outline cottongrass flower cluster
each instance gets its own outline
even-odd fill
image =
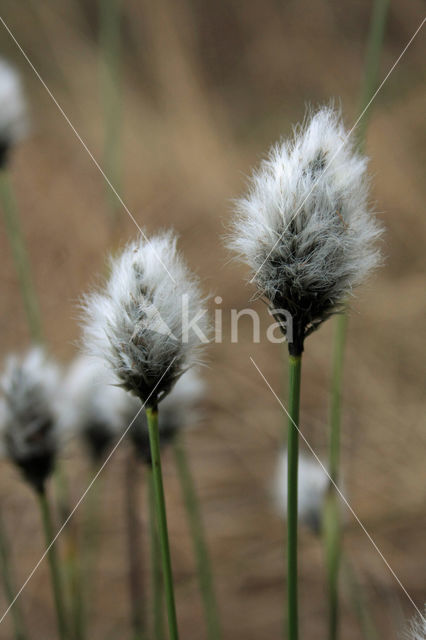
[[[340,309],[351,292],[381,260],[375,242],[381,234],[380,227],[371,214],[368,203],[367,160],[355,151],[354,142],[347,136],[339,112],[325,107],[317,111],[303,127],[296,127],[293,138],[272,147],[267,158],[251,178],[248,194],[237,202],[237,214],[234,222],[230,245],[248,265],[253,273],[253,279],[261,294],[269,300],[277,317],[281,319],[284,333],[289,329],[283,311],[290,312],[292,319],[292,336],[288,336],[290,353],[298,354],[303,350],[304,339],[335,311]]]
[[[198,361],[202,338],[185,324],[185,317],[190,321],[198,317],[198,326],[205,335],[209,331],[197,278],[190,273],[177,251],[176,238],[172,233],[164,233],[147,240],[142,238],[128,245],[120,256],[111,260],[111,275],[103,292],[87,296],[84,302],[85,312],[84,339],[88,351],[94,355],[107,360],[121,385],[148,404],[154,403],[166,396],[180,376]]]
[[[310,528],[315,534],[319,534],[321,530],[324,501],[330,482],[324,470],[318,462],[318,461],[306,455],[299,455],[298,476],[298,513],[300,521]],[[284,449],[280,455],[277,467],[274,490],[276,503],[279,509],[279,513],[286,517],[287,513],[288,494],[287,487],[288,457],[287,449]]]
[[[35,490],[42,491],[46,480],[53,469],[56,454],[62,443],[63,435],[58,428],[58,422],[60,395],[60,376],[58,367],[49,359],[41,348],[35,347],[22,357],[15,355],[9,357],[1,381],[1,388],[4,396],[1,405],[1,424],[3,445],[6,453],[21,470],[25,478]]]
[[[7,163],[9,150],[13,145],[24,137],[28,129],[28,121],[27,108],[23,93],[20,77],[16,71],[4,60],[0,58],[0,169]]]

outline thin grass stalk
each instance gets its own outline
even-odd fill
[[[212,571],[200,506],[185,448],[181,438],[175,437],[173,449],[179,478],[182,490],[195,553],[200,591],[204,607],[207,629],[208,640],[218,640],[222,637]]]
[[[10,610],[12,618],[15,640],[28,640],[28,637],[19,600],[15,600],[16,590],[12,572],[11,562],[10,561],[11,557],[9,548],[9,544],[1,512],[0,513],[0,563],[3,586],[8,605],[12,607]]]
[[[176,613],[173,580],[169,544],[164,492],[161,465],[159,432],[158,423],[158,411],[157,406],[146,407],[146,412],[149,434],[155,495],[156,520],[158,531],[162,561],[166,606],[168,618],[170,640],[178,640],[178,630]]]
[[[43,333],[40,312],[34,285],[32,280],[30,264],[20,224],[18,210],[8,172],[6,169],[0,169],[0,200],[3,211],[6,230],[8,238],[11,248],[20,286],[21,293],[32,339],[40,344],[43,340]]]
[[[329,472],[333,481],[337,484],[339,480],[341,415],[344,359],[348,322],[347,312],[341,314],[336,318],[332,367],[329,449]],[[361,93],[361,113],[370,101],[376,87],[380,56],[382,47],[389,4],[389,0],[374,0],[365,63],[363,85]],[[327,526],[324,532],[331,531],[338,549],[330,555],[327,551],[332,541],[325,541],[326,551],[330,560],[327,568],[329,591],[329,640],[338,640],[338,584],[340,564],[341,532],[337,492],[332,491],[329,499],[336,503],[328,508],[336,515],[337,521],[333,527]],[[364,147],[368,122],[371,111],[371,106],[363,116],[358,128],[358,144],[360,151]]]
[[[89,617],[90,605],[93,598],[93,580],[99,548],[98,542],[99,518],[101,504],[100,503],[100,495],[102,483],[102,478],[100,475],[92,485],[85,502],[86,506],[82,532],[80,549],[81,563],[81,576],[83,587],[82,591],[81,614],[81,625],[82,633],[87,637],[87,630],[90,622]],[[91,482],[99,470],[94,465],[90,475]]]
[[[390,0],[375,0],[372,10],[363,77],[363,83],[360,102],[360,111],[363,111],[371,99],[376,89],[381,54]],[[365,113],[358,126],[358,142],[361,151],[365,143],[366,133],[371,113],[371,105]]]
[[[129,586],[133,640],[142,640],[147,637],[145,625],[146,613],[143,573],[142,540],[143,536],[139,519],[139,510],[140,492],[138,491],[140,483],[139,472],[139,466],[132,450],[127,455],[125,474],[125,495],[127,543],[128,556]]]
[[[156,521],[155,498],[155,491],[152,467],[148,466],[146,472],[147,476],[149,511],[150,537],[150,559],[151,581],[151,595],[152,599],[151,604],[153,616],[153,636],[154,640],[163,640],[165,634],[163,608],[163,584],[160,561],[160,551]]]
[[[301,365],[302,359],[301,355],[289,355],[289,389],[288,410],[289,414],[288,431],[288,470],[287,485],[288,489],[287,508],[287,640],[298,640],[298,515],[298,467],[299,433],[298,434],[300,399]]]
[[[65,527],[64,535],[65,543],[65,547],[62,564],[65,577],[65,583],[67,588],[70,628],[74,640],[84,640],[85,636],[83,593],[83,585],[77,531],[74,521],[69,521]],[[69,518],[71,512],[69,494],[69,489],[66,475],[62,464],[58,461],[55,466],[54,479],[58,510],[60,517],[61,524],[66,522]]]
[[[101,55],[101,79],[105,124],[104,155],[105,173],[114,187],[118,192],[120,180],[120,156],[119,152],[121,123],[120,76],[120,27],[121,5],[120,0],[99,0],[99,9],[100,31],[99,35]],[[107,194],[110,219],[114,225],[117,221],[118,211],[120,206],[116,196],[107,184]]]
[[[379,636],[361,587],[358,580],[356,573],[349,559],[346,554],[342,554],[342,564],[343,574],[346,581],[355,612],[359,621],[362,633],[365,640],[379,640]]]
[[[45,490],[37,491],[37,493],[41,514],[46,546],[52,585],[56,614],[58,632],[60,640],[68,640],[68,636],[65,601],[64,597],[60,565],[55,544],[51,544],[55,534],[54,530],[49,502]]]

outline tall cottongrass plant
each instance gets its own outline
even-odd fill
[[[348,324],[348,317],[345,311],[336,318],[334,332],[334,340],[332,356],[331,395],[329,425],[329,472],[334,482],[338,484],[339,480],[342,401],[344,362]],[[372,109],[370,102],[376,89],[378,72],[388,10],[390,4],[389,0],[374,0],[372,10],[361,93],[360,106],[360,111],[363,115],[358,126],[357,135],[357,142],[359,153],[364,150],[367,128]],[[338,583],[340,562],[341,534],[341,528],[339,519],[338,498],[335,492],[331,491],[326,507],[327,511],[327,522],[324,528],[326,548],[331,550],[328,575],[329,587],[329,640],[336,640],[338,636]]]
[[[187,331],[182,314],[183,304],[190,320],[196,318],[204,335],[207,331],[207,321],[198,279],[190,273],[177,251],[175,237],[170,233],[163,233],[147,241],[140,238],[127,246],[119,257],[111,260],[111,275],[102,292],[89,295],[85,301],[85,345],[93,354],[105,360],[111,368],[119,384],[127,391],[139,398],[145,410],[148,426],[154,485],[157,523],[161,550],[166,603],[171,640],[178,638],[178,632],[161,463],[158,407],[180,377],[192,366],[198,363],[203,345],[198,334],[193,331]]]
[[[267,299],[271,310],[287,338],[289,354],[289,380],[287,560],[288,569],[287,610],[288,639],[298,639],[297,554],[298,436],[302,355],[306,338],[334,313],[341,311],[345,300],[379,262],[380,255],[375,244],[381,232],[368,206],[367,160],[356,152],[354,143],[345,130],[339,112],[324,106],[308,117],[304,125],[295,128],[293,138],[275,145],[250,180],[248,194],[238,201],[230,245],[249,266],[260,295]]]
[[[47,493],[47,482],[53,471],[56,457],[63,443],[63,434],[59,428],[60,376],[58,368],[45,354],[41,348],[34,348],[22,357],[12,356],[8,359],[1,383],[4,398],[1,412],[2,418],[1,422],[3,445],[10,459],[20,470],[24,479],[36,494],[40,509],[50,570],[59,638],[65,640],[68,636],[66,606],[59,560],[54,540],[55,530]]]
[[[27,107],[19,75],[6,61],[0,58],[0,204],[3,210],[6,231],[19,281],[21,293],[32,339],[37,342],[42,342],[42,326],[39,307],[31,274],[31,268],[19,219],[18,209],[9,174],[9,169],[11,154],[15,146],[24,138],[28,131],[28,122]]]

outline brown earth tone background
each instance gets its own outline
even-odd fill
[[[280,638],[285,581],[283,545],[285,529],[272,504],[271,489],[284,418],[278,404],[250,362],[250,354],[278,393],[285,383],[284,348],[265,342],[268,317],[261,302],[251,303],[246,269],[231,261],[222,241],[235,198],[244,190],[245,177],[277,138],[290,134],[292,125],[303,118],[306,104],[341,103],[348,127],[356,120],[371,2],[275,1],[123,0],[121,193],[128,208],[148,233],[173,225],[189,263],[204,279],[205,289],[223,298],[224,343],[210,345],[203,427],[186,438],[202,504],[214,566],[226,640],[266,640]],[[424,166],[425,34],[421,32],[373,103],[366,150],[371,158],[372,198],[387,231],[384,243],[386,263],[353,300],[346,362],[343,449],[344,486],[352,506],[418,607],[426,601],[425,258],[426,231]],[[12,174],[50,350],[65,365],[73,356],[79,335],[77,301],[104,269],[106,254],[136,235],[136,227],[122,208],[115,228],[108,221],[104,180],[1,24],[0,54],[15,63],[23,75],[32,113],[33,133],[13,154]],[[88,0],[2,0],[2,16],[97,159],[103,163],[103,110],[100,96],[97,6]],[[102,481],[102,537],[90,639],[129,638],[123,495],[125,447],[114,456]],[[348,513],[345,544],[361,580],[383,639],[394,640],[413,607],[358,524]],[[173,460],[165,454],[165,475],[180,628],[185,640],[201,640],[205,635],[191,547]],[[328,323],[307,342],[303,377],[301,429],[318,453],[326,456],[326,430],[333,321]],[[1,496],[21,584],[41,555],[42,545],[38,515],[32,496],[7,462],[1,462]],[[321,544],[302,529],[300,543],[301,639],[318,640],[326,637],[326,605]],[[0,228],[0,351],[2,356],[29,345],[29,336],[4,226]],[[421,0],[392,0],[380,69],[382,79],[425,16]],[[56,638],[46,563],[42,564],[21,596],[33,639]],[[230,345],[229,312],[252,304],[262,315],[262,343],[252,345],[250,319],[241,320],[240,343]],[[79,446],[73,445],[63,455],[74,502],[85,488],[87,463]],[[362,637],[343,584],[342,640],[358,640]],[[0,626],[0,639],[12,637],[8,618]],[[141,508],[141,524],[146,523],[145,509]]]

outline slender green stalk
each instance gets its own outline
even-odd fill
[[[42,326],[39,308],[35,290],[32,280],[30,263],[26,249],[25,243],[21,229],[17,207],[7,169],[0,169],[0,201],[3,211],[6,230],[19,280],[22,297],[32,338],[36,342],[43,342]]]
[[[156,517],[162,560],[164,585],[165,589],[166,606],[168,617],[170,640],[177,640],[179,636],[178,631],[175,604],[172,570],[171,564],[166,513],[161,466],[159,432],[158,425],[158,411],[156,406],[146,407],[146,413],[149,433],[155,496]]]
[[[105,124],[104,159],[106,175],[116,190],[119,189],[120,176],[119,165],[119,149],[121,122],[120,85],[120,17],[121,13],[120,0],[99,0],[100,37],[102,84]],[[113,224],[117,221],[119,201],[108,184],[107,190],[110,217]]]
[[[85,636],[82,572],[78,544],[78,535],[75,522],[71,520],[67,524],[63,533],[65,548],[63,558],[63,569],[67,591],[69,610],[70,629],[74,640],[84,640]],[[62,464],[58,461],[55,467],[54,478],[58,510],[61,524],[68,520],[71,510],[70,505],[68,481]]]
[[[338,589],[338,584],[340,565],[341,533],[338,497],[333,486],[325,502],[323,528],[327,573],[329,612],[329,640],[335,640],[338,636],[338,616],[339,612]],[[348,318],[346,312],[337,318],[335,329],[331,392],[330,424],[329,431],[329,473],[332,480],[337,486],[339,479],[340,457],[340,448],[341,402],[343,382],[343,370]]]
[[[346,554],[342,554],[342,567],[344,576],[348,586],[355,612],[358,618],[363,636],[367,640],[379,640],[379,638],[377,630],[371,615],[361,587],[358,581],[355,571]]]
[[[329,448],[329,472],[333,481],[337,484],[339,479],[341,415],[344,358],[348,320],[345,312],[337,317],[335,330],[332,371],[330,421]],[[325,540],[326,553],[329,560],[328,568],[329,602],[329,640],[336,640],[338,636],[338,582],[340,563],[341,533],[337,492],[332,491],[329,498],[329,503],[334,502],[334,505],[329,504],[327,508],[337,518],[333,527],[329,524],[324,528],[325,536],[332,536],[331,540]],[[367,49],[363,84],[361,95],[361,112],[366,108],[374,93],[376,87],[380,56],[389,4],[389,0],[374,0]],[[371,110],[369,107],[362,117],[358,130],[358,144],[361,151],[364,147],[366,131]],[[330,555],[330,544],[334,541],[336,548]]]
[[[138,516],[139,512],[139,490],[140,481],[137,462],[132,449],[126,459],[125,480],[126,525],[129,574],[129,588],[131,608],[131,614],[133,637],[134,640],[141,640],[146,638],[146,630],[145,626],[146,612],[143,576],[142,537],[141,527]]]
[[[15,599],[16,591],[12,574],[11,559],[6,531],[4,526],[1,511],[0,513],[0,565],[4,591],[8,603],[11,607],[10,611],[12,618],[14,629],[14,636],[15,640],[27,640],[28,636],[25,628],[23,616],[19,601]]]
[[[183,493],[195,553],[200,591],[204,606],[207,628],[207,633],[209,640],[219,640],[222,636],[220,625],[212,572],[209,554],[207,546],[200,507],[184,445],[179,437],[176,437],[173,446],[177,469]]]
[[[360,107],[362,112],[370,101],[376,89],[380,58],[383,42],[388,11],[390,0],[375,0],[373,6],[370,25],[366,55],[364,72],[363,85],[361,93]],[[369,107],[363,116],[359,124],[358,131],[358,137],[360,148],[364,147],[366,133],[371,111]]]
[[[338,583],[341,557],[341,525],[340,520],[339,503],[335,491],[331,488],[325,500],[323,518],[323,531],[327,572],[327,582],[329,606],[329,639],[337,639],[339,618]]]
[[[288,431],[288,443],[287,447],[288,453],[287,504],[287,620],[288,640],[298,640],[298,560],[297,556],[298,520],[298,460],[299,438],[298,428],[299,422],[301,369],[302,355],[289,355],[289,389],[288,410],[289,414]]]
[[[51,544],[54,537],[54,530],[49,502],[45,490],[37,492],[45,537],[46,547],[48,550],[47,555],[50,569],[53,593],[56,611],[58,632],[61,640],[66,640],[68,636],[66,617],[66,612],[60,567],[55,544]]]
[[[163,585],[160,562],[159,562],[161,550],[159,546],[158,533],[156,525],[155,492],[152,467],[147,466],[147,476],[149,507],[150,533],[150,558],[152,598],[153,626],[153,636],[154,640],[163,640],[165,636],[163,608]]]
[[[98,542],[99,520],[101,502],[100,497],[102,482],[102,476],[99,476],[92,485],[86,499],[85,510],[85,516],[83,522],[80,550],[81,561],[80,566],[82,584],[81,619],[81,632],[85,637],[87,634],[87,629],[89,625],[89,612],[91,609],[91,602],[93,598],[93,579],[96,572],[96,561],[98,556],[99,546]],[[98,467],[94,465],[90,475],[90,482],[98,471]]]

